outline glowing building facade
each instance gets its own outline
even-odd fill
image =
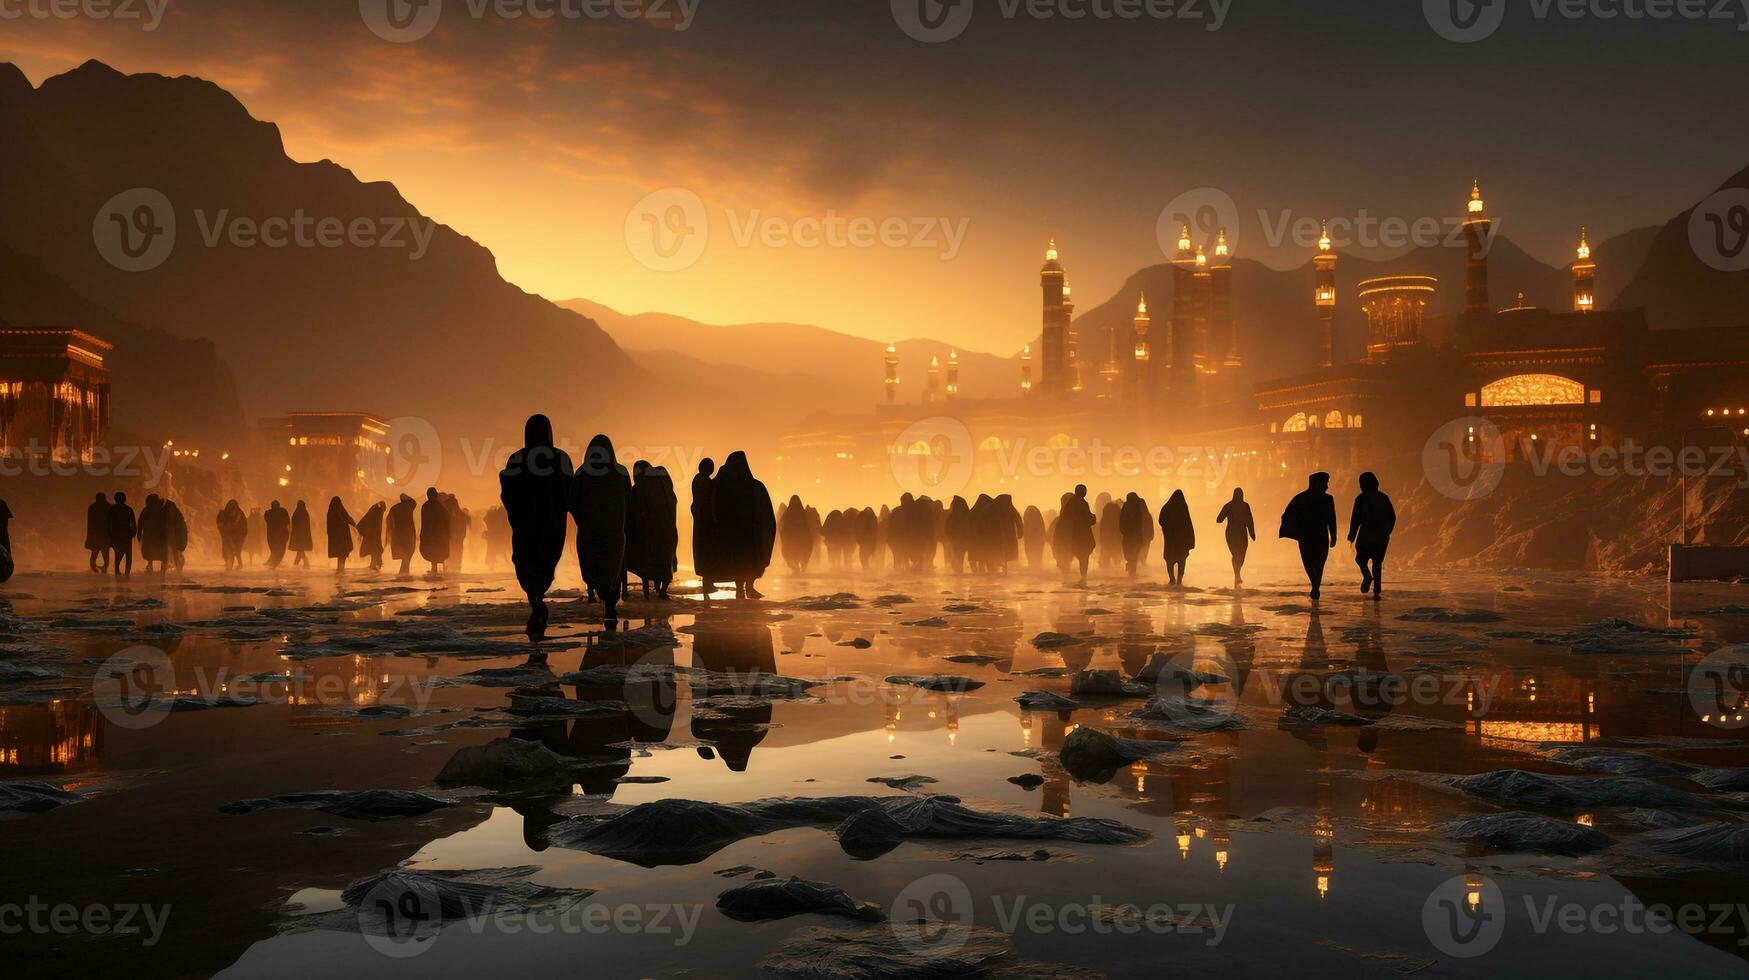
[[[0,454],[10,458],[45,457],[64,462],[91,461],[98,446],[107,441],[110,425],[110,375],[104,357],[113,349],[109,343],[77,329],[0,329]]]

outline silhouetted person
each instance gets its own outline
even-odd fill
[[[1024,521],[1010,494],[1000,494],[995,499],[995,516],[993,522],[1000,546],[998,556],[1000,570],[1006,574],[1009,564],[1019,562],[1021,551],[1021,542],[1024,532]]]
[[[568,505],[575,471],[569,455],[556,447],[550,419],[543,415],[532,415],[525,424],[524,447],[512,453],[500,474],[501,500],[510,534],[511,560],[531,610],[526,629],[531,643],[543,640],[550,613],[544,597],[550,590],[567,536]]]
[[[308,553],[314,550],[313,530],[311,520],[305,501],[299,499],[292,514],[289,548],[294,554],[294,567],[300,566],[309,567]]]
[[[707,457],[701,461],[691,485],[692,547],[695,570],[701,580],[702,596],[708,602],[716,582],[721,576],[719,556],[720,551],[714,512],[714,462]]]
[[[1121,506],[1118,521],[1121,538],[1121,546],[1127,573],[1132,576],[1136,574],[1139,563],[1153,537],[1153,523],[1148,505],[1139,495],[1132,492],[1127,495]]]
[[[264,516],[260,508],[251,508],[246,517],[248,531],[244,543],[244,553],[252,562],[267,550],[267,537]]]
[[[1074,492],[1063,496],[1055,534],[1059,563],[1066,557],[1079,565],[1080,583],[1085,584],[1090,558],[1096,546],[1095,518],[1086,499],[1087,489],[1084,485],[1077,485]]]
[[[472,521],[471,513],[460,506],[458,498],[453,494],[443,494],[442,499],[449,521],[450,558],[445,564],[445,571],[462,571],[464,566],[466,538]]]
[[[1097,527],[1098,547],[1101,567],[1106,569],[1115,568],[1124,560],[1124,542],[1121,528],[1123,503],[1108,498],[1099,511],[1099,521]]]
[[[329,558],[335,560],[337,574],[343,574],[347,560],[355,549],[351,533],[356,523],[345,507],[339,496],[332,496],[326,515],[327,553]]]
[[[504,506],[495,506],[488,509],[484,516],[484,538],[486,546],[486,561],[488,568],[496,568],[504,564],[511,542],[511,530]]]
[[[402,577],[410,576],[410,563],[418,552],[418,534],[416,522],[417,502],[410,496],[402,492],[397,503],[390,508],[387,517],[387,529],[391,558],[402,563],[398,574]]]
[[[877,513],[873,508],[863,508],[856,516],[857,541],[861,565],[865,571],[880,567],[879,520]]]
[[[963,497],[955,495],[947,512],[944,533],[948,564],[956,574],[962,572],[969,556],[975,571],[983,566],[982,558],[988,551],[988,543],[974,538],[974,513]],[[978,497],[979,517],[986,518],[993,501],[986,494]]]
[[[767,488],[753,476],[744,453],[737,450],[729,456],[713,484],[713,502],[715,526],[721,542],[724,575],[736,583],[738,598],[763,598],[754,586],[769,565],[776,532],[775,516]]]
[[[1254,541],[1256,537],[1254,517],[1250,506],[1244,499],[1243,489],[1235,488],[1232,499],[1223,506],[1217,517],[1217,523],[1226,523],[1225,538],[1231,555],[1235,589],[1242,584],[1242,569],[1246,560],[1250,541]]]
[[[234,498],[226,503],[215,518],[216,529],[220,537],[221,555],[227,571],[242,568],[242,550],[244,537],[247,533],[247,518]]]
[[[382,569],[384,544],[383,537],[384,524],[387,504],[378,500],[358,520],[356,527],[359,535],[359,554],[361,559],[368,561],[371,570],[376,571]]]
[[[1321,596],[1321,584],[1329,550],[1337,541],[1337,523],[1333,498],[1327,492],[1330,478],[1328,473],[1318,472],[1310,476],[1307,489],[1292,498],[1282,516],[1280,536],[1298,541],[1302,561],[1311,586],[1311,597],[1315,600]]]
[[[290,540],[291,514],[275,499],[268,510],[264,513],[263,518],[269,555],[267,563],[269,567],[278,568],[283,562]]]
[[[1028,506],[1023,515],[1024,529],[1023,533],[1028,567],[1036,569],[1043,564],[1047,541],[1046,524],[1042,513],[1037,506]]]
[[[158,563],[161,572],[168,555],[168,529],[163,520],[163,501],[157,493],[148,495],[138,517],[139,554],[145,565],[145,572],[152,573],[154,562]]]
[[[664,467],[648,465],[640,462],[633,488],[632,524],[636,527],[636,544],[628,560],[630,571],[639,577],[647,600],[653,587],[658,599],[665,600],[677,565],[678,536],[677,521],[677,498],[670,475]]]
[[[1170,585],[1182,587],[1188,556],[1195,547],[1195,533],[1187,502],[1182,490],[1176,490],[1162,508],[1158,521],[1161,531],[1164,558],[1167,565]]]
[[[584,584],[604,605],[604,623],[611,630],[617,625],[617,608],[626,571],[626,530],[630,515],[632,487],[629,474],[618,464],[610,438],[599,433],[591,441],[578,465],[572,482],[569,509],[577,527],[577,550]]]
[[[425,501],[420,508],[419,553],[431,566],[431,574],[437,574],[440,566],[448,562],[450,554],[450,518],[447,503],[435,488],[428,488]]]
[[[794,575],[806,572],[816,544],[806,509],[798,495],[793,495],[784,507],[781,523],[781,550],[785,563]]]
[[[110,546],[108,520],[110,504],[105,493],[96,493],[94,502],[88,506],[85,546],[89,553],[91,571],[100,573],[108,571],[110,563]]]
[[[118,491],[108,513],[107,522],[110,544],[113,555],[111,567],[116,576],[131,575],[133,556],[133,541],[138,529],[134,510],[126,501],[126,494]]]
[[[163,502],[163,519],[168,533],[168,562],[181,572],[185,565],[185,554],[189,541],[189,532],[186,518],[179,506],[172,500],[166,498]]]
[[[1396,514],[1391,499],[1379,489],[1379,481],[1375,474],[1366,471],[1359,478],[1361,492],[1356,498],[1352,510],[1348,540],[1355,545],[1356,561],[1362,572],[1361,592],[1365,595],[1370,589],[1375,600],[1382,597],[1382,568],[1396,520]]]

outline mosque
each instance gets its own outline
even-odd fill
[[[1313,256],[1314,286],[1303,324],[1280,324],[1279,331],[1316,330],[1318,364],[1303,373],[1258,380],[1246,372],[1233,294],[1234,269],[1224,230],[1208,255],[1184,228],[1171,267],[1172,294],[1164,317],[1141,295],[1128,330],[1109,328],[1103,363],[1083,359],[1072,291],[1056,242],[1049,244],[1041,271],[1042,327],[1036,352],[1030,344],[1018,358],[1018,387],[1010,398],[967,399],[959,390],[957,355],[929,365],[918,401],[903,401],[896,347],[887,348],[885,400],[872,416],[833,416],[785,439],[779,470],[859,492],[885,493],[893,486],[889,468],[917,456],[922,473],[969,464],[976,487],[1027,496],[1027,469],[1015,464],[1025,453],[1085,454],[1096,447],[1140,449],[1114,462],[1114,476],[1142,479],[1139,488],[1158,494],[1140,457],[1149,452],[1174,454],[1201,453],[1204,463],[1220,462],[1227,481],[1288,478],[1421,451],[1432,435],[1453,422],[1468,425],[1469,452],[1520,461],[1530,452],[1623,445],[1731,444],[1749,435],[1749,327],[1651,330],[1642,310],[1597,310],[1596,263],[1582,228],[1571,267],[1571,309],[1551,310],[1516,301],[1497,309],[1488,275],[1493,223],[1478,182],[1473,184],[1461,219],[1466,252],[1463,310],[1436,341],[1429,338],[1427,308],[1443,285],[1435,275],[1396,275],[1359,281],[1353,297],[1338,295],[1336,254],[1326,233]],[[1357,302],[1368,326],[1364,356],[1350,364],[1335,362],[1331,329],[1339,304]],[[1053,500],[1063,480],[1059,472],[1047,495]]]

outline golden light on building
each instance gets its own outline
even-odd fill
[[[1197,246],[1195,253],[1195,259],[1196,265],[1199,269],[1207,267],[1207,257],[1202,246]]]
[[[1181,254],[1190,252],[1192,247],[1190,225],[1184,224],[1181,229],[1181,234],[1178,243],[1178,249]]]
[[[1479,215],[1484,212],[1485,206],[1479,188],[1479,177],[1473,183],[1472,189],[1468,206],[1468,212],[1473,215]]]
[[[1224,228],[1220,228],[1218,232],[1215,254],[1217,258],[1224,258],[1229,256],[1230,252],[1229,246],[1226,237]]]
[[[1322,253],[1329,253],[1332,249],[1332,241],[1328,233],[1328,224],[1326,220],[1321,223],[1321,231],[1320,238],[1317,244],[1318,251]]]
[[[1047,262],[1054,262],[1058,260],[1058,252],[1053,238],[1048,243],[1045,258]]]

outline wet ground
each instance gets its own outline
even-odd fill
[[[128,971],[133,977],[846,975],[925,971],[1134,976],[1171,971],[1328,976],[1622,974],[1744,976],[1749,940],[1749,750],[1740,718],[1749,677],[1728,644],[1749,641],[1746,589],[1554,574],[1401,576],[1377,605],[1339,573],[1314,611],[1283,569],[1264,568],[1245,589],[1168,589],[1106,572],[1081,589],[1044,573],[987,578],[829,572],[767,579],[765,601],[635,600],[616,634],[571,593],[557,601],[545,655],[530,656],[514,582],[505,574],[435,579],[204,571],[118,583],[73,572],[19,575],[0,594],[0,960],[7,976]],[[413,791],[313,797],[319,791]]]

